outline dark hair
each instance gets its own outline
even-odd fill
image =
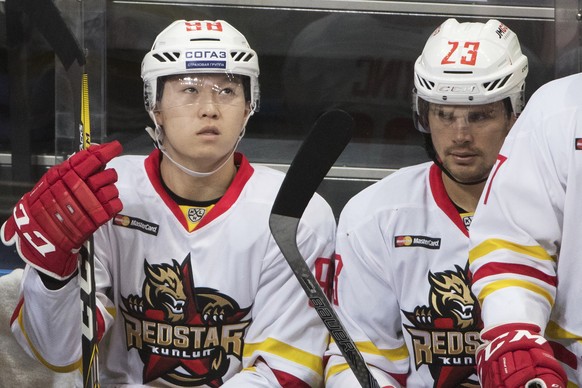
[[[241,76],[244,89],[244,95],[246,103],[251,101],[251,80],[249,76]]]

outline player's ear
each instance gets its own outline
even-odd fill
[[[245,107],[244,114],[245,120],[249,120],[248,119],[252,113],[251,103],[250,101],[246,101],[245,103]]]
[[[517,119],[517,117],[515,114],[511,113],[509,117],[509,120],[507,128],[507,132],[506,134],[510,132]]]
[[[155,110],[153,113],[155,118],[155,123],[159,125],[159,126],[163,126],[163,116],[159,110]]]

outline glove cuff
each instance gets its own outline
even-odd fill
[[[541,330],[539,326],[535,324],[529,323],[517,322],[515,323],[511,323],[498,325],[483,329],[481,332],[481,339],[484,341],[490,341],[506,333],[519,330],[526,330],[532,333],[541,334]]]
[[[26,255],[20,252],[18,248],[19,254],[24,261],[40,273],[53,279],[56,281],[61,281],[70,280],[73,276],[78,270],[79,253],[71,253],[68,259],[60,261],[64,266],[58,268],[58,272],[54,272],[46,268],[39,265],[34,261],[28,259]]]

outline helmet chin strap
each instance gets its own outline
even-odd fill
[[[458,184],[465,185],[474,185],[479,184],[485,182],[488,178],[488,176],[474,181],[461,181],[456,178],[452,174],[443,164],[437,154],[433,144],[429,133],[424,133],[424,139],[425,143],[424,146],[427,153],[429,157],[439,168],[443,173],[453,181]]]
[[[435,157],[434,156],[433,161],[441,170],[446,175],[452,180],[456,183],[463,185],[474,185],[479,184],[485,182],[488,178],[488,176],[485,177],[474,181],[470,181],[466,182],[465,181],[461,181],[456,178],[449,172],[438,158],[439,157]]]
[[[162,129],[157,123],[154,117],[155,129],[148,126],[145,129],[153,140],[157,147],[169,161],[170,161],[177,167],[189,176],[197,178],[206,177],[212,175],[224,167],[236,150],[246,131],[246,124],[250,116],[249,114],[244,122],[242,130],[238,137],[238,138],[230,153],[225,158],[223,162],[215,169],[209,172],[200,172],[189,169],[173,159],[167,152],[162,142],[163,138]]]

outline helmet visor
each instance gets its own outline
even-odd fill
[[[492,128],[491,123],[506,119],[508,115],[503,101],[498,101],[493,103],[477,105],[450,105],[429,103],[428,110],[428,122],[431,129],[439,128],[441,130],[455,130],[459,128],[466,128],[481,129]]]
[[[164,77],[160,90],[159,102],[156,105],[156,111],[165,111],[170,109],[185,108],[202,104],[212,104],[222,106],[234,106],[245,107],[245,87],[241,76],[229,74],[203,74],[191,73]]]

